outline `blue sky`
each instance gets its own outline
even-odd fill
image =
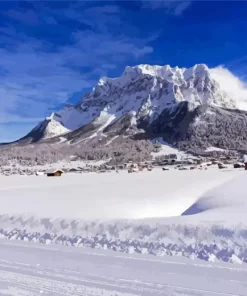
[[[212,67],[223,65],[245,80],[247,73],[247,1],[141,1],[39,1],[35,1],[0,1],[0,107],[0,141],[8,141],[16,139],[26,133],[47,115],[68,103],[73,103],[79,100],[82,94],[92,88],[100,76],[107,75],[113,77],[121,74],[126,65],[133,65],[143,63],[189,67],[197,63],[205,63]]]

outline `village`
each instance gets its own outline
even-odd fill
[[[247,156],[222,156],[218,157],[206,156],[197,156],[189,155],[181,157],[177,154],[173,153],[174,154],[167,154],[142,162],[134,162],[130,160],[124,163],[117,163],[112,159],[104,161],[94,162],[87,162],[79,160],[76,157],[72,156],[69,162],[60,162],[53,164],[42,164],[35,166],[19,166],[15,164],[7,167],[3,166],[0,166],[0,174],[7,176],[14,175],[22,175],[26,176],[33,175],[41,176],[45,175],[49,177],[56,176],[61,176],[65,174],[99,173],[97,174],[113,172],[116,173],[124,172],[133,173],[140,173],[146,171],[150,172],[155,169],[159,169],[164,171],[175,170],[179,171],[194,170],[206,170],[213,168],[221,170],[238,169],[247,169]]]

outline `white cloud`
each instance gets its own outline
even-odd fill
[[[239,108],[243,110],[247,110],[247,84],[232,73],[226,68],[222,66],[217,67],[210,70],[210,76],[218,82],[221,88],[237,100],[238,106]]]

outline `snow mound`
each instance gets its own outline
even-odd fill
[[[247,209],[247,202],[245,189],[246,179],[245,173],[237,178],[229,181],[224,184],[210,190],[201,197],[186,210],[182,215],[192,215],[201,213],[207,211],[212,211],[217,209],[219,213],[227,212],[229,210],[237,215],[245,209]]]

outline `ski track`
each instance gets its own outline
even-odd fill
[[[97,251],[93,252],[86,249],[78,249],[62,246],[55,248],[48,246],[39,246],[32,243],[8,242],[0,239],[0,295],[23,296],[35,296],[39,295],[54,296],[66,295],[81,296],[149,296],[153,295],[172,296],[207,296],[211,295],[232,296],[243,296],[247,294],[247,267],[229,267],[229,264],[204,264],[183,258],[179,261],[165,258],[153,259],[149,256],[131,256],[124,254],[118,255],[110,251]]]

